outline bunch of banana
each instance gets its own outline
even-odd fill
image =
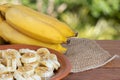
[[[54,49],[60,52],[64,52],[67,50],[60,44],[65,43],[66,43],[68,38],[76,35],[74,31],[67,25],[65,23],[61,22],[56,19],[52,17],[36,11],[22,5],[6,4],[2,4],[4,5],[0,5],[0,13],[1,17],[0,22],[0,36],[7,41],[13,44],[22,44],[37,45],[46,47]]]
[[[64,47],[63,48],[61,44],[51,44],[43,42],[40,41],[32,38],[23,34],[10,26],[9,24],[4,21],[0,23],[0,35],[4,40],[13,44],[22,44],[35,45],[42,46],[57,50],[57,51],[62,52],[66,51],[66,49]]]

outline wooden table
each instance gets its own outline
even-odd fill
[[[117,58],[105,65],[105,66],[97,68],[97,69],[90,70],[82,72],[76,73],[71,73],[66,77],[62,80],[120,80],[120,57],[118,58]],[[96,42],[102,47],[106,50],[112,55],[116,54],[120,56],[120,40],[97,40]]]

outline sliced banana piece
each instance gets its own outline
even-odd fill
[[[13,49],[7,49],[7,52],[13,54],[15,57],[17,62],[17,66],[22,66],[21,61],[20,62],[21,55],[17,50]]]
[[[16,80],[27,80],[17,71],[15,71],[13,75]]]
[[[17,70],[20,74],[26,78],[27,77],[29,77],[34,74],[34,68],[30,66],[22,66],[24,67],[19,67]]]
[[[17,58],[21,58],[21,56],[19,52],[17,50],[13,49],[7,49],[6,51],[10,54],[16,55],[14,56]]]
[[[33,50],[27,48],[25,49],[19,49],[19,51],[21,54],[28,53],[32,53],[36,54],[36,52],[37,51]]]
[[[14,60],[16,59],[16,65],[18,66],[22,66],[21,62],[20,61],[21,56],[17,50],[13,49],[8,49],[3,51],[4,55],[3,57],[6,59],[7,64],[5,65],[10,66],[11,66],[11,59],[15,59]]]
[[[22,55],[21,60],[23,63],[32,63],[37,61],[37,55],[32,53],[26,53]]]
[[[41,80],[41,77],[39,75],[35,74],[31,76],[33,80]]]
[[[16,59],[10,59],[9,62],[6,62],[10,64],[9,66],[6,66],[7,71],[10,72],[14,72],[17,68],[17,64],[16,66],[17,62]]]
[[[37,68],[35,67],[39,66],[39,62],[37,60],[36,62],[30,63],[25,63],[24,66],[32,66],[33,68]]]
[[[5,58],[5,50],[0,50],[0,56],[1,58]]]
[[[45,59],[49,57],[50,51],[46,48],[39,48],[37,51],[37,53],[41,59],[41,60]]]
[[[8,71],[4,65],[2,64],[0,64],[0,74],[7,73]]]
[[[7,67],[2,64],[0,64],[0,74],[8,73],[13,72],[16,70],[15,68],[11,67]]]
[[[13,77],[14,76],[10,73],[8,74],[1,74],[0,76],[0,80],[14,80]]]
[[[56,55],[55,54],[51,54],[50,53],[49,58],[53,64],[53,65],[56,70],[60,67],[60,63],[59,63]]]
[[[43,78],[45,78],[49,77],[49,78],[54,75],[53,70],[50,70],[46,67],[38,67],[35,69],[35,73]]]
[[[52,65],[54,65],[51,60],[43,60],[45,61],[41,61],[40,64],[42,66],[44,66],[48,68],[49,69],[54,70],[54,66]]]

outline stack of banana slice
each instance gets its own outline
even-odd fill
[[[35,51],[36,50],[25,49],[21,49],[17,50],[13,49],[0,50],[0,80],[41,80],[50,79],[54,74],[54,70],[58,70],[59,66],[60,68],[60,63],[59,63],[56,55],[55,54],[51,54],[49,50],[46,48],[40,48]]]
[[[56,19],[52,17],[36,11],[29,8],[25,6],[21,5],[7,4],[2,4],[4,5],[0,5],[0,36],[8,42],[10,42],[12,44],[22,44],[37,45],[46,47],[54,49],[60,52],[65,52],[66,50],[66,48],[65,48],[60,44],[65,43],[66,43],[68,38],[76,35],[74,31],[67,25],[65,23],[61,22]]]

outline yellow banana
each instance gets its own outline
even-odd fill
[[[18,44],[24,44],[35,45],[42,46],[54,49],[60,52],[65,52],[66,49],[64,48],[59,44],[50,44],[39,41],[29,37],[17,31],[6,23],[4,20],[1,24],[0,22],[0,36],[2,36],[5,40],[11,42],[9,43]]]
[[[3,21],[1,13],[0,14],[0,23]]]
[[[4,44],[4,41],[0,35],[0,44]],[[0,24],[3,20],[1,13],[0,14]]]
[[[74,31],[66,24],[60,21],[55,18],[48,15],[44,14],[40,12],[38,12],[32,9],[22,5],[6,4],[1,6],[4,6],[3,8],[1,7],[2,12],[3,11],[6,11],[7,8],[12,7],[16,8],[26,13],[27,14],[28,14],[35,17],[45,23],[50,25],[59,31],[63,36],[68,37],[75,36],[76,35]]]
[[[31,9],[32,8],[25,7],[27,6],[19,5],[13,5],[12,7],[19,9],[27,14],[29,14],[29,15],[37,17],[37,18],[47,24],[49,24],[60,32],[63,36],[68,37],[75,36],[75,32],[67,25],[65,23],[61,22],[55,18],[52,17],[44,14]]]
[[[8,9],[7,7],[4,13],[5,13],[5,18],[8,23],[12,25],[14,25],[12,26],[21,32],[32,37],[33,38],[37,39],[44,42],[51,43],[63,43],[67,41],[67,38],[66,38],[60,34],[57,30],[52,27],[51,25],[47,24],[44,22],[40,20],[35,16],[32,16],[29,14],[20,9],[18,9],[14,7],[9,7]]]

